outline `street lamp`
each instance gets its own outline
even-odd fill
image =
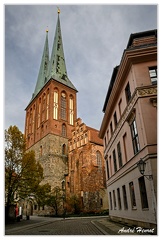
[[[145,170],[146,166],[146,164],[142,159],[142,157],[137,164],[137,165],[139,172],[149,180],[152,180],[153,178],[153,176],[151,175],[144,175]]]

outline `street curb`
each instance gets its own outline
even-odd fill
[[[105,235],[111,235],[103,229],[93,221],[90,222],[93,224],[97,229],[98,227],[98,231],[99,230]]]

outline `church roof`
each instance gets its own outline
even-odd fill
[[[48,31],[46,31],[46,36],[44,48],[41,62],[38,76],[35,88],[31,101],[35,98],[35,97],[45,85],[48,81],[52,79],[57,81],[64,85],[65,85],[77,91],[77,90],[68,77],[66,67],[64,55],[62,38],[61,31],[60,20],[59,16],[60,10],[58,10],[58,16],[56,28],[53,45],[50,61],[49,59],[49,55],[48,36]]]
[[[38,76],[36,84],[35,90],[32,97],[33,99],[37,94],[43,87],[45,82],[45,80],[47,76],[48,67],[49,63],[49,55],[48,38],[48,31],[46,31],[46,36],[44,48],[41,62]]]

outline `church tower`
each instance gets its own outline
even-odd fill
[[[26,110],[25,133],[27,146],[27,150],[34,150],[35,152],[36,159],[39,160],[44,170],[44,183],[49,183],[53,187],[57,186],[61,187],[63,182],[65,181],[65,177],[68,173],[68,139],[71,138],[71,131],[74,127],[74,123],[77,118],[77,100],[76,96],[77,90],[69,79],[67,73],[64,55],[59,15],[61,10],[58,10],[58,15],[56,28],[52,51],[50,59],[49,58],[48,35],[48,31],[46,31],[46,36],[44,48],[37,80],[34,92]]]

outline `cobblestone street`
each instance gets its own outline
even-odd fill
[[[10,228],[9,225],[6,230],[6,235],[103,235],[104,233],[100,230],[92,223],[92,219],[90,218],[70,219],[50,219],[47,221],[45,217],[43,222],[43,218],[38,219],[39,223],[35,223],[31,224],[31,223],[33,219],[28,221],[29,224],[25,226],[13,227]],[[25,222],[26,224],[26,220],[22,220]]]

